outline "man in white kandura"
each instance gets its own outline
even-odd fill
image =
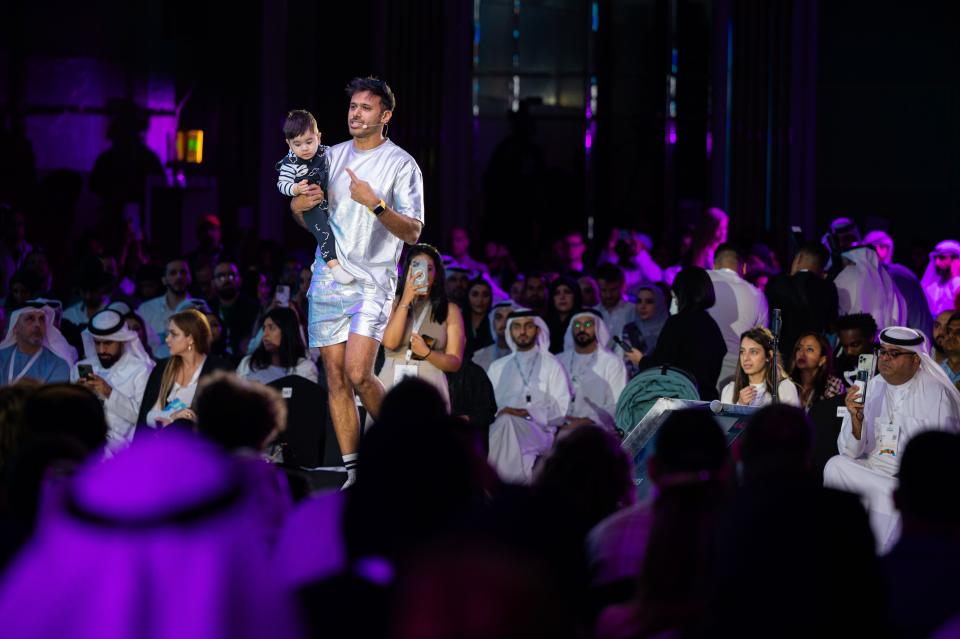
[[[108,427],[107,443],[110,450],[117,450],[132,441],[142,400],[150,374],[155,365],[154,361],[148,356],[136,332],[127,327],[125,318],[117,310],[107,309],[95,314],[81,335],[84,347],[85,358],[71,368],[71,380],[93,390],[103,402],[105,415]]]
[[[12,384],[24,378],[35,379],[43,384],[69,381],[70,367],[76,358],[75,352],[54,324],[54,309],[38,299],[11,313],[6,336],[0,346],[0,386]]]
[[[491,332],[494,336],[496,341],[492,344],[473,352],[472,360],[487,371],[494,360],[510,355],[511,351],[505,339],[506,324],[509,314],[518,307],[511,299],[493,305],[489,312],[488,320],[491,327]]]
[[[570,402],[569,380],[560,362],[549,351],[549,331],[543,319],[529,309],[513,311],[508,319],[505,336],[513,354],[494,361],[490,366],[488,375],[493,386],[499,414],[489,429],[489,461],[504,481],[518,483],[530,483],[536,459],[551,449],[558,428],[565,420]]]
[[[593,423],[614,431],[615,425],[616,404],[627,381],[626,369],[623,360],[602,345],[608,343],[610,336],[604,320],[595,310],[587,309],[573,315],[564,338],[564,349],[558,356],[571,381],[573,395],[567,413],[566,427]]]
[[[865,403],[859,404],[860,392],[857,386],[851,387],[846,396],[847,414],[844,418],[838,440],[839,455],[830,459],[824,470],[824,485],[860,494],[867,506],[879,550],[891,548],[898,533],[899,519],[892,497],[902,452],[910,438],[925,430],[960,431],[960,394],[943,371],[928,354],[928,347],[922,333],[907,327],[890,327],[880,333],[879,374],[867,384]]]

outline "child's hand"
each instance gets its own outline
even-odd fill
[[[295,184],[292,190],[294,196],[297,196],[303,194],[309,182],[305,179]]]

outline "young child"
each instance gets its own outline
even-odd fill
[[[316,121],[312,114],[304,110],[293,110],[288,113],[283,129],[290,152],[275,165],[280,175],[277,186],[281,193],[291,197],[299,195],[308,183],[320,185],[326,195],[329,175],[329,162],[326,152],[329,147],[320,145],[320,135]],[[330,229],[328,203],[325,198],[320,204],[304,214],[303,218],[308,228],[317,240],[321,257],[327,264],[337,282],[346,284],[355,279],[340,265],[337,256],[335,239]]]

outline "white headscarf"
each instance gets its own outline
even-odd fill
[[[914,329],[900,326],[892,326],[880,332],[879,340],[881,344],[895,347],[912,352],[920,357],[921,363],[917,375],[924,375],[928,382],[937,384],[945,388],[945,393],[953,404],[956,412],[960,415],[960,392],[951,381],[943,369],[929,354],[929,346],[923,333]]]
[[[889,259],[891,262],[894,249],[894,242],[891,236],[883,230],[874,230],[867,233],[862,242],[863,245],[868,245],[876,247],[882,245],[888,245],[890,248]]]
[[[932,287],[939,286],[947,289],[955,278],[951,275],[946,284],[941,284],[939,275],[937,274],[935,264],[935,256],[942,255],[960,256],[960,242],[953,240],[944,240],[937,244],[935,248],[929,255],[929,261],[921,281],[921,285],[926,293],[931,305],[931,312],[934,316],[946,308],[952,307],[953,303],[952,294],[948,305],[943,308],[939,308],[938,301],[933,298],[927,288]]]
[[[43,312],[46,328],[43,342],[43,346],[65,361],[72,367],[77,361],[77,352],[67,341],[54,324],[55,311],[52,307],[37,300],[29,300],[26,305],[14,311],[11,315],[6,334],[0,345],[0,349],[8,347],[16,343],[15,328],[21,316],[26,313]]]
[[[495,325],[495,311],[501,308],[508,308],[512,311],[520,308],[513,300],[507,299],[507,300],[496,303],[492,305],[490,310],[488,313],[488,318],[490,333],[493,337],[495,341],[498,337]]]
[[[511,334],[511,326],[514,320],[527,317],[532,317],[539,330],[537,335],[535,349],[543,353],[549,353],[550,337],[550,332],[544,320],[531,309],[521,307],[517,307],[511,314],[510,319],[508,319],[505,331],[505,340],[513,353],[518,351],[516,343],[513,340]]]
[[[588,308],[578,311],[572,315],[564,336],[564,351],[573,351],[575,347],[573,324],[576,319],[580,317],[587,317],[595,322],[596,339],[598,344],[601,349],[610,351],[604,346],[610,342],[610,332],[605,322],[599,313],[593,309]]]
[[[907,319],[906,303],[886,269],[880,268],[877,254],[873,246],[859,246],[847,250],[842,253],[844,259],[852,263],[844,268],[834,281],[840,294],[841,314],[845,314],[862,312],[872,315],[880,328],[899,325]],[[849,298],[849,305],[845,304],[845,298]]]
[[[97,313],[92,317],[88,326],[81,334],[86,359],[97,359],[95,341],[106,341],[123,342],[123,357],[128,357],[136,360],[140,360],[152,368],[154,364],[153,360],[147,354],[136,332],[127,327],[124,315],[116,310],[108,308]]]

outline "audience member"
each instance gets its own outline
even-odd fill
[[[768,329],[759,326],[742,333],[739,348],[739,363],[733,380],[726,384],[721,393],[721,403],[749,406],[764,406],[774,402],[773,389],[777,388],[777,402],[800,407],[800,401],[797,386],[784,371],[778,354],[774,350],[774,337]]]
[[[942,342],[942,348],[946,356],[940,365],[951,382],[960,392],[960,312],[955,312],[950,318],[944,330]]]
[[[458,264],[477,273],[484,273],[488,271],[487,265],[473,258],[469,253],[470,239],[469,235],[465,229],[461,227],[455,227],[450,232],[450,254]]]
[[[489,461],[504,481],[515,483],[529,483],[533,476],[533,470],[536,459],[551,449],[558,426],[565,420],[571,399],[569,381],[562,365],[549,351],[549,330],[541,317],[534,310],[520,309],[511,313],[507,322],[505,338],[513,354],[494,361],[488,370],[488,375],[493,386],[499,412],[490,429]]]
[[[429,244],[417,244],[408,251],[402,263],[393,308],[385,330],[382,342],[386,361],[377,376],[387,390],[408,376],[416,376],[435,385],[449,408],[449,395],[445,373],[457,371],[462,364],[464,352],[464,322],[458,305],[448,299],[443,264],[439,253]]]
[[[542,273],[536,272],[527,272],[523,280],[523,295],[520,303],[543,316],[546,310],[546,290],[548,283],[547,279]],[[511,298],[515,299],[511,294]]]
[[[700,409],[673,413],[661,428],[656,440],[655,452],[648,463],[651,477],[660,490],[652,504],[641,504],[612,517],[591,533],[595,565],[602,573],[596,584],[607,587],[603,593],[609,602],[623,602],[632,576],[637,591],[627,603],[609,606],[598,619],[596,638],[601,639],[625,639],[633,637],[684,636],[702,625],[708,606],[714,564],[718,557],[716,537],[727,500],[725,483],[726,449],[723,433],[710,414]],[[627,539],[637,544],[635,548],[626,548]]]
[[[646,460],[650,480],[657,486],[654,498],[631,505],[611,515],[595,526],[588,536],[587,547],[590,564],[591,584],[601,602],[612,604],[626,602],[635,594],[637,582],[642,572],[656,510],[656,500],[667,498],[664,506],[673,509],[669,502],[685,492],[705,489],[718,498],[723,494],[723,485],[727,478],[727,450],[723,433],[709,412],[702,410],[682,410],[671,414],[657,432],[651,454]],[[695,531],[685,530],[684,535]]]
[[[450,402],[450,414],[467,422],[471,428],[482,436],[481,444],[484,449],[488,447],[489,435],[488,429],[496,417],[497,406],[492,385],[484,369],[470,359],[465,359],[458,371],[446,373]]]
[[[636,290],[634,313],[634,318],[624,326],[622,337],[629,346],[645,354],[651,353],[655,350],[661,331],[669,316],[669,309],[662,289],[656,284],[641,284]],[[637,367],[633,362],[629,360],[628,373],[631,378],[638,372]]]
[[[54,309],[39,302],[33,302],[13,312],[10,318],[6,335],[0,346],[0,386],[12,384],[26,377],[45,383],[66,382],[70,377],[70,367],[76,359],[75,353],[54,325]]]
[[[519,307],[512,301],[505,301],[493,305],[488,316],[491,333],[496,336],[494,343],[478,350],[473,355],[472,360],[487,372],[492,362],[510,354],[511,350],[506,341],[505,332],[508,317],[512,311]]]
[[[211,334],[208,322],[202,313],[194,308],[172,314],[168,322],[166,341],[171,356],[167,359],[160,361],[150,374],[143,396],[137,421],[138,427],[145,426],[150,428],[165,427],[177,420],[196,421],[196,415],[192,407],[199,379],[218,370],[232,371],[234,367],[228,362],[210,355]]]
[[[919,279],[908,267],[893,262],[894,244],[893,239],[884,231],[875,230],[867,233],[862,243],[875,247],[880,264],[890,275],[905,301],[907,310],[906,325],[924,333],[928,340],[932,338],[932,315],[928,308],[926,297]]]
[[[207,214],[202,217],[197,224],[196,231],[197,248],[189,253],[186,257],[191,270],[200,283],[199,271],[204,267],[214,268],[226,259],[226,252],[222,243],[221,223],[219,217],[213,214]]]
[[[248,451],[258,454],[263,452],[286,427],[287,408],[279,392],[263,384],[255,384],[227,371],[216,371],[202,380],[197,390],[195,404],[197,432],[231,452]]]
[[[861,313],[841,316],[837,322],[838,348],[838,354],[836,358],[836,374],[852,385],[852,379],[845,376],[849,372],[855,371],[858,365],[859,355],[873,354],[878,329],[875,320],[871,315]]]
[[[886,612],[868,520],[857,497],[819,486],[810,476],[809,459],[812,436],[810,426],[802,410],[781,404],[763,408],[751,418],[741,438],[739,468],[742,483],[721,528],[709,615],[701,636],[716,637],[772,637],[887,636]],[[751,601],[749,611],[742,608],[743,601]],[[871,614],[849,614],[853,608]]]
[[[560,276],[551,282],[548,289],[547,308],[544,317],[551,336],[550,352],[556,355],[564,350],[564,336],[567,331],[572,315],[582,307],[582,302],[580,289],[576,280],[565,276]]]
[[[621,358],[602,345],[609,342],[609,332],[602,317],[592,308],[573,313],[564,335],[564,350],[557,356],[570,378],[572,396],[567,412],[567,418],[562,428],[566,429],[591,424],[602,426],[612,432],[616,429],[615,419],[617,402],[627,381],[626,369]]]
[[[157,358],[164,358],[170,355],[165,342],[167,322],[169,318],[183,301],[190,298],[189,289],[192,282],[189,263],[185,259],[175,258],[167,262],[162,280],[165,290],[164,294],[146,301],[137,308],[137,312],[152,329],[151,338],[155,340],[150,345],[151,349]]]
[[[677,307],[677,313],[669,317],[663,327],[655,349],[647,356],[634,349],[626,355],[643,369],[655,366],[668,365],[683,369],[696,380],[701,399],[707,401],[720,398],[716,385],[726,351],[726,347],[723,336],[716,322],[707,311],[715,302],[714,290],[707,271],[697,267],[688,267],[679,272],[673,281],[672,290]]]
[[[600,295],[599,286],[595,279],[587,275],[583,275],[577,278],[581,293],[581,299],[583,307],[597,307],[600,303]]]
[[[841,252],[843,267],[834,280],[838,293],[838,310],[841,315],[863,313],[872,315],[881,329],[891,326],[901,326],[907,319],[906,303],[887,271],[880,266],[876,251],[872,246],[856,246]]]
[[[934,317],[932,332],[932,349],[931,354],[937,363],[942,363],[946,357],[942,343],[946,326],[950,319],[956,311],[952,309],[948,309],[938,314]]]
[[[578,272],[583,272],[585,271],[583,258],[587,248],[582,235],[579,231],[570,231],[564,235],[562,239],[561,268],[561,273]]]
[[[307,357],[305,343],[297,313],[292,308],[276,307],[267,313],[261,324],[262,338],[253,352],[242,359],[236,371],[240,377],[265,384],[289,375],[297,375],[314,382],[318,382],[318,369],[312,360]]]
[[[834,364],[829,342],[822,334],[809,332],[801,335],[795,344],[789,372],[790,376],[800,387],[800,406],[809,412],[814,404],[823,400],[841,396],[846,392],[845,383],[833,374]]]
[[[752,327],[766,326],[768,317],[767,302],[762,292],[745,280],[746,266],[736,248],[728,244],[723,244],[716,248],[714,256],[714,270],[708,271],[717,301],[707,312],[715,320],[723,335],[727,349],[717,386],[721,389],[736,373],[741,351],[741,336]]]
[[[231,262],[222,262],[216,265],[214,272],[214,282],[216,297],[210,301],[210,309],[219,316],[227,331],[228,352],[231,357],[239,359],[245,352],[246,346],[252,334],[259,311],[259,307],[255,299],[241,294],[242,279],[237,265]]]
[[[93,462],[84,467],[42,523],[44,531],[19,557],[0,590],[0,621],[6,634],[27,639],[57,636],[94,637],[150,636],[156,639],[226,635],[240,639],[267,636],[300,637],[295,608],[268,565],[260,531],[265,527],[260,509],[237,470],[237,462],[196,437],[174,433],[135,445],[102,464]],[[26,614],[41,598],[61,614]]]
[[[7,294],[4,301],[4,313],[6,318],[9,318],[13,311],[25,305],[28,300],[38,297],[43,292],[39,278],[33,272],[20,270],[13,274],[7,285]]]
[[[955,299],[960,290],[960,242],[953,240],[944,240],[936,245],[935,249],[930,254],[930,259],[922,279],[921,284],[927,298],[931,315],[937,315],[942,311],[955,308]]]
[[[466,303],[461,309],[464,320],[465,336],[466,338],[464,356],[468,361],[475,352],[494,343],[494,335],[491,330],[489,317],[493,300],[491,287],[488,281],[482,277],[476,277],[467,284]]]
[[[788,350],[804,332],[827,333],[837,318],[839,301],[836,287],[832,280],[826,279],[826,267],[831,255],[826,247],[818,242],[808,242],[800,248],[793,260],[789,274],[780,274],[772,277],[765,288],[765,294],[770,309],[781,309],[781,352],[788,364],[793,353]]]
[[[928,431],[918,434],[908,443],[899,468],[898,483],[892,498],[902,520],[901,538],[882,561],[892,635],[906,639],[920,639],[933,636],[935,630],[960,613],[960,591],[954,578],[960,568],[960,509],[955,498],[955,461],[960,455],[960,435],[949,433]]]
[[[960,394],[938,365],[927,354],[925,338],[916,330],[903,327],[892,327],[880,332],[879,375],[868,382],[865,398],[858,386],[851,387],[846,396],[847,415],[844,419],[838,442],[840,454],[829,461],[824,471],[824,484],[860,494],[867,504],[878,549],[888,549],[896,539],[899,521],[892,504],[891,497],[901,453],[910,438],[926,430],[960,431]]]
[[[65,309],[63,315],[63,320],[69,322],[81,331],[86,327],[93,315],[106,307],[109,302],[108,293],[110,288],[109,277],[99,259],[90,256],[81,267],[78,283],[81,299],[75,304]]]
[[[444,265],[445,278],[444,278],[446,295],[448,300],[463,308],[467,303],[467,292],[470,281],[474,278],[476,272],[471,269],[465,267],[455,262],[450,262],[449,265]]]
[[[144,350],[136,333],[128,328],[124,316],[115,310],[107,309],[95,314],[82,334],[85,358],[71,368],[71,380],[91,390],[102,402],[108,428],[107,443],[112,452],[121,449],[132,441],[147,381],[155,364]]]
[[[624,299],[625,282],[622,269],[615,265],[605,263],[597,267],[595,274],[599,285],[601,305],[598,309],[602,314],[610,331],[611,336],[620,336],[625,325],[632,319],[634,307]],[[612,348],[613,344],[608,343],[603,345]]]

